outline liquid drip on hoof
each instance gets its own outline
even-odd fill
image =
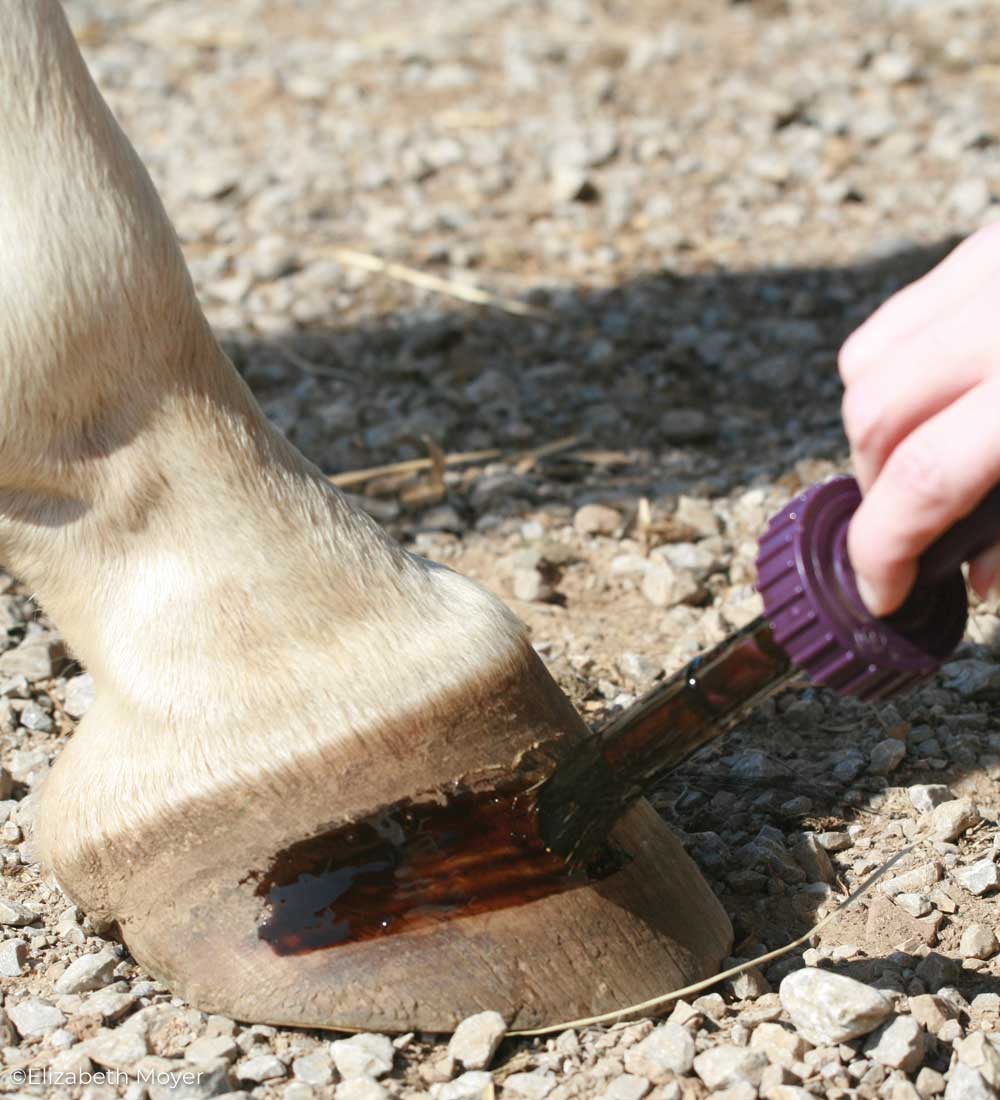
[[[580,869],[548,850],[540,837],[535,797],[529,793],[459,791],[440,803],[407,804],[390,809],[364,822],[354,823],[293,844],[278,854],[265,872],[249,876],[256,881],[255,894],[266,901],[266,913],[257,933],[278,955],[296,955],[384,936],[413,931],[448,920],[523,904],[598,881],[620,869],[626,857],[607,847]]]

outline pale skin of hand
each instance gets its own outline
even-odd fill
[[[864,602],[876,615],[887,615],[899,607],[913,585],[921,552],[963,515],[968,514],[1000,479],[1000,222],[970,236],[928,274],[892,297],[852,334],[840,351],[839,368],[844,387],[843,416],[855,470],[865,496],[849,528],[848,549]],[[1000,579],[1000,545],[985,552],[970,566],[970,582],[984,598]]]

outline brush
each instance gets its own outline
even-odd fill
[[[642,697],[561,762],[537,793],[538,828],[547,848],[574,866],[585,866],[629,805],[654,789],[672,769],[802,672],[814,684],[874,703],[906,692],[931,676],[959,645],[967,623],[968,599],[961,565],[1000,540],[1000,485],[991,491],[975,510],[942,535],[922,556],[915,586],[900,610],[885,618],[874,618],[862,603],[847,552],[847,527],[862,497],[855,479],[844,476],[810,488],[775,514],[759,542],[757,586],[764,603],[764,614]]]

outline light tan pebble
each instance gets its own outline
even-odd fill
[[[555,1074],[548,1070],[516,1073],[511,1075],[504,1080],[502,1087],[502,1094],[506,1097],[517,1097],[523,1100],[543,1100],[555,1088],[557,1081]]]
[[[954,1050],[960,1062],[976,1070],[993,1089],[1000,1089],[1000,1049],[982,1032],[974,1032],[964,1039],[955,1042]]]
[[[388,1100],[390,1094],[381,1083],[370,1077],[358,1077],[343,1081],[336,1086],[334,1095],[336,1100]]]
[[[783,1005],[795,1026],[807,1040],[817,1044],[838,1043],[869,1034],[892,1013],[892,1003],[878,991],[854,979],[812,968],[805,968],[788,975],[783,981],[779,991]]]
[[[778,1023],[762,1023],[755,1028],[750,1040],[751,1049],[763,1051],[772,1064],[789,1068],[803,1059],[811,1046],[800,1034]]]
[[[896,895],[893,899],[894,903],[915,918],[921,918],[931,912],[932,906],[930,900],[924,894],[905,892]]]
[[[231,1064],[236,1058],[238,1053],[237,1045],[230,1036],[214,1035],[216,1036],[203,1036],[196,1039],[184,1049],[183,1056],[186,1061],[199,1063],[222,1059]]]
[[[975,862],[962,869],[953,872],[953,876],[958,883],[970,893],[976,896],[983,896],[1000,886],[1000,868],[990,857]]]
[[[981,924],[972,924],[967,927],[961,937],[959,952],[962,957],[969,959],[990,959],[1000,948],[997,938],[992,928]]]
[[[7,899],[0,898],[0,924],[15,927],[31,925],[38,919],[36,912],[17,902]]]
[[[449,1042],[448,1049],[450,1056],[468,1070],[482,1070],[488,1068],[507,1031],[507,1024],[498,1012],[486,1011],[469,1017],[460,1022]]]
[[[324,1087],[331,1083],[333,1070],[329,1058],[324,1052],[318,1051],[296,1057],[292,1063],[292,1073],[295,1078],[311,1086]]]
[[[102,1029],[93,1037],[81,1044],[83,1050],[92,1061],[104,1067],[125,1073],[149,1052],[145,1036],[138,1031],[121,1028],[114,1029]]]
[[[869,1037],[865,1044],[865,1051],[874,1061],[891,1069],[898,1069],[910,1073],[918,1068],[923,1058],[926,1044],[926,1032],[911,1015],[901,1015],[886,1023]]]
[[[394,1050],[391,1040],[387,1036],[371,1033],[359,1033],[348,1038],[331,1042],[330,1047],[331,1055],[339,1073],[344,1080],[361,1077],[378,1078],[390,1072],[393,1066]]]
[[[0,977],[6,977],[11,978],[20,976],[23,972],[28,955],[26,941],[19,939],[11,939],[0,942]]]
[[[940,881],[943,871],[941,863],[937,859],[918,866],[882,882],[879,886],[880,891],[891,896],[904,892],[922,892]],[[875,866],[881,861],[876,861]]]
[[[931,1033],[937,1035],[946,1022],[955,1018],[956,1012],[952,1005],[944,998],[931,994],[921,994],[909,998],[908,1006],[914,1018]]]
[[[927,1100],[944,1092],[946,1085],[945,1077],[939,1072],[929,1067],[922,1067],[916,1076],[915,1085],[918,1092],[923,1100]]]
[[[587,504],[578,509],[574,515],[573,524],[575,531],[582,535],[613,535],[619,528],[621,524],[621,514],[614,508],[600,504]]]
[[[432,1085],[430,1091],[432,1100],[490,1100],[493,1092],[493,1084],[491,1074],[485,1071],[468,1071],[450,1082]]]
[[[630,1074],[624,1073],[608,1081],[603,1094],[609,1100],[641,1100],[651,1088],[650,1082],[646,1078]]]
[[[626,1070],[631,1074],[643,1077],[655,1084],[665,1083],[674,1075],[682,1076],[690,1072],[696,1052],[694,1039],[686,1027],[668,1021],[656,1028],[644,1039],[626,1051],[624,1062]]]
[[[930,834],[935,839],[948,842],[956,840],[967,831],[982,820],[977,806],[969,798],[959,798],[940,803],[930,814]]]
[[[708,1049],[697,1055],[694,1060],[693,1067],[696,1073],[711,1091],[744,1083],[757,1086],[768,1063],[766,1055],[758,1050],[753,1050],[727,1043],[723,1043]]]
[[[235,1065],[233,1072],[237,1080],[252,1082],[256,1084],[281,1079],[287,1075],[287,1066],[273,1054],[258,1054],[245,1059]]]
[[[117,954],[111,948],[98,952],[81,956],[73,961],[55,983],[54,988],[57,993],[73,994],[100,989],[114,981],[113,972],[119,961]]]
[[[947,1075],[947,1082],[944,1094],[945,1100],[996,1100],[996,1092],[975,1069],[960,1062],[951,1067]]]

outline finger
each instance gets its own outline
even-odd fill
[[[1000,478],[1000,379],[994,378],[975,387],[937,415],[920,425],[893,451],[853,517],[848,534],[848,549],[865,603],[875,615],[886,615],[901,605],[914,581],[918,556],[940,534],[973,509]]]
[[[841,349],[838,362],[842,380],[846,386],[890,352],[896,344],[959,306],[992,275],[1000,271],[1000,222],[986,227],[965,240],[926,275],[893,295],[863,324],[850,336]]]
[[[848,387],[843,402],[844,425],[850,444],[856,474],[864,492],[871,486],[891,452],[916,426],[939,412],[987,377],[997,358],[994,290],[991,285],[951,313],[941,316],[931,326],[903,338],[881,362],[855,378]]]
[[[981,599],[988,599],[1000,595],[1000,543],[983,552],[970,564],[969,579],[972,586]]]

